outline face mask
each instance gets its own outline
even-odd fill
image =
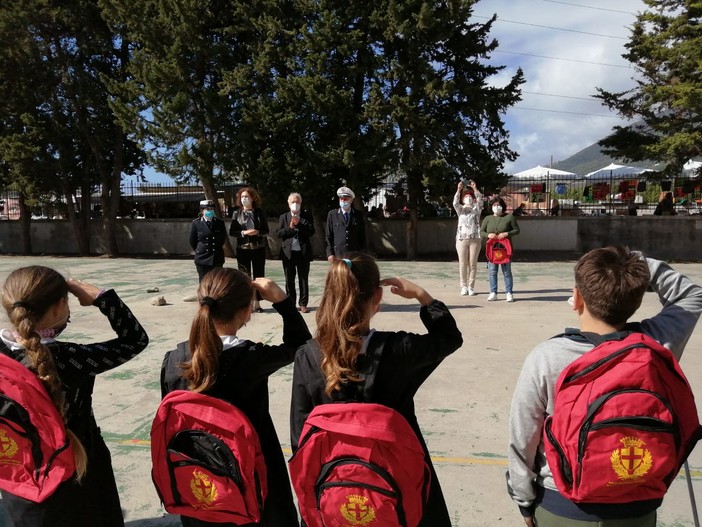
[[[210,210],[205,210],[203,214],[206,219],[209,220],[213,219],[215,214],[214,215],[214,211]]]
[[[242,199],[241,197],[241,202],[244,207],[249,207],[251,204],[251,199],[247,197],[243,197]]]
[[[300,209],[300,204],[295,202],[294,202],[289,205],[291,212],[295,213],[299,211]]]
[[[351,205],[351,202],[349,201],[347,202],[343,201],[339,201],[339,203],[340,207],[344,210],[349,210]]]
[[[63,322],[58,325],[58,327],[46,328],[47,329],[38,330],[37,332],[42,339],[54,339],[58,337],[66,328],[70,320],[70,313]]]
[[[495,215],[498,215],[502,213],[502,207],[498,205],[492,207],[492,210]]]
[[[466,196],[463,201],[463,204],[466,205],[472,205],[473,200],[472,199],[470,196]]]

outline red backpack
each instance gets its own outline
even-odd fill
[[[512,248],[511,243],[508,238],[501,239],[495,238],[487,239],[485,253],[486,251],[486,257],[489,262],[495,264],[505,264],[511,262],[512,252]]]
[[[28,368],[12,358],[0,353],[0,489],[33,502],[41,502],[53,494],[61,483],[71,478],[75,472],[75,461],[63,420],[42,383]]]
[[[379,404],[360,402],[337,402],[316,406],[305,421],[297,450],[289,462],[290,475],[302,518],[308,527],[346,527],[353,526],[416,527],[421,519],[429,491],[431,477],[423,449],[416,434],[407,421],[399,412]],[[359,386],[355,399],[370,400],[375,375],[369,374]],[[372,362],[370,372],[376,372],[382,348],[368,349],[366,354]]]
[[[183,390],[175,390],[164,397],[159,407],[151,430],[152,479],[164,507],[168,512],[211,522],[243,524],[259,522],[267,491],[267,473],[258,435],[244,413],[228,402],[199,393]]]
[[[386,527],[416,527],[421,519],[423,506],[428,496],[430,473],[424,458],[424,452],[415,433],[403,416],[391,408],[371,403],[333,403],[316,406],[307,419],[303,428],[299,448],[289,462],[290,473],[302,517],[308,527],[345,527],[351,525],[374,525]]]
[[[571,501],[587,503],[619,503],[662,498],[700,437],[701,430],[693,394],[677,361],[670,351],[643,333],[620,333],[615,340],[603,340],[592,334],[566,337],[588,340],[597,346],[566,367],[557,380],[553,415],[545,419],[544,440],[546,457],[559,492]]]

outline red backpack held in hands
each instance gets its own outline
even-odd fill
[[[576,339],[592,341],[596,346],[566,367],[557,380],[553,415],[546,419],[544,427],[544,441],[546,457],[559,492],[573,502],[608,504],[662,498],[700,437],[701,431],[693,394],[677,361],[670,351],[643,333],[619,334],[619,339],[602,341],[592,334],[569,336]]]
[[[57,487],[75,474],[75,460],[63,420],[42,383],[33,372],[16,360],[0,352],[0,489],[33,502],[42,502],[56,491]]]
[[[159,407],[151,428],[152,480],[166,511],[204,521],[235,524],[258,523],[267,493],[267,474],[258,436],[245,414],[228,402],[199,393],[183,390],[175,390],[164,397]]]
[[[508,238],[500,239],[496,237],[487,240],[485,252],[488,262],[495,264],[505,264],[511,262],[512,252],[512,248],[511,243]]]
[[[421,519],[428,496],[431,477],[422,446],[416,434],[407,421],[399,412],[380,404],[360,402],[336,402],[315,407],[305,421],[300,437],[298,449],[289,462],[290,473],[302,518],[308,527],[416,527]],[[374,374],[365,376],[357,399],[370,401]],[[367,354],[372,362],[371,372],[376,372],[381,350],[368,348]]]

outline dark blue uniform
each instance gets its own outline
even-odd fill
[[[214,268],[223,266],[225,259],[223,247],[226,237],[226,229],[223,220],[216,217],[207,222],[202,216],[192,222],[189,239],[190,245],[195,252],[194,262],[198,272],[199,280],[201,280],[205,274]]]
[[[329,211],[326,224],[326,253],[327,257],[331,256],[342,257],[350,252],[361,251],[365,251],[366,247],[365,222],[361,212],[351,207],[348,212],[348,219],[345,219],[343,210],[339,208]]]

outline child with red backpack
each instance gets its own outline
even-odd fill
[[[402,278],[380,279],[378,266],[371,256],[361,253],[353,253],[331,263],[317,317],[317,336],[299,350],[295,359],[291,408],[291,443],[295,452],[290,462],[290,469],[303,519],[309,525],[319,525],[323,515],[324,525],[364,525],[376,519],[378,525],[451,526],[449,514],[414,411],[414,394],[444,359],[462,345],[462,336],[446,306],[417,285]],[[421,303],[420,318],[428,330],[426,334],[376,331],[371,328],[371,319],[378,310],[383,294],[382,286],[389,286],[392,293]],[[302,458],[311,443],[336,460],[319,467],[319,459],[314,463],[315,454]],[[406,454],[407,467],[399,466],[392,448],[393,443]],[[416,481],[406,481],[405,468],[419,474]],[[390,497],[395,512],[388,512],[384,497]],[[321,429],[330,440],[316,442]],[[425,466],[431,476],[423,479]],[[428,485],[428,500],[422,495]],[[336,497],[340,502],[326,504]]]
[[[268,377],[293,361],[297,348],[311,337],[306,324],[292,301],[276,283],[266,278],[251,279],[245,274],[232,268],[216,268],[205,275],[198,289],[199,307],[191,326],[189,341],[165,355],[161,375],[162,394],[172,396],[175,390],[189,390],[229,403],[242,413],[256,432],[266,466],[267,496],[263,502],[258,525],[273,527],[295,527],[299,525],[284,457],[269,410]],[[251,318],[252,300],[257,291],[265,301],[270,301],[283,320],[283,343],[278,345],[255,343],[240,337],[240,331]],[[224,496],[230,489],[213,487],[204,470],[199,470],[191,468],[184,486],[192,488],[201,505],[188,514],[181,514],[181,523],[186,527],[209,525],[236,525],[237,523],[201,519],[216,500],[217,496]],[[233,467],[237,462],[236,458],[223,447],[214,449],[214,455],[228,460]],[[160,481],[155,471],[154,480],[162,495],[171,488],[171,482]],[[242,427],[241,420],[232,415],[231,427]],[[212,432],[209,441],[217,441],[217,432]],[[247,471],[252,467],[235,467],[235,471]],[[227,423],[218,418],[219,426],[227,427]],[[152,450],[156,440],[152,428]],[[155,466],[163,460],[154,460]]]
[[[91,402],[96,375],[123,364],[144,350],[148,343],[148,336],[132,313],[112,289],[106,291],[78,280],[66,279],[54,269],[42,266],[30,266],[14,270],[7,278],[2,289],[2,304],[13,327],[0,331],[0,391],[3,403],[0,409],[0,429],[1,443],[0,486],[10,524],[16,527],[122,527],[124,522],[109,452],[94,418]],[[80,344],[56,340],[70,321],[69,293],[75,296],[82,306],[96,306],[107,318],[117,336],[109,341],[90,344]]]
[[[699,437],[700,429],[692,393],[677,363],[702,311],[702,288],[664,263],[620,247],[606,247],[587,252],[576,264],[572,305],[579,318],[579,330],[566,332],[536,346],[526,359],[516,386],[510,411],[508,488],[528,527],[584,526],[655,527],[656,512],[670,483]],[[664,307],[656,316],[637,323],[627,322],[641,304],[645,291],[654,290]]]

